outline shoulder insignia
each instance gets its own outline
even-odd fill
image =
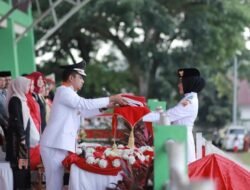
[[[188,105],[189,104],[191,104],[191,101],[189,99],[185,99],[180,102],[183,107],[184,105],[184,107]]]
[[[187,99],[192,100],[193,99],[193,95],[189,96],[188,95]]]

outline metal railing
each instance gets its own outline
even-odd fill
[[[215,185],[213,181],[211,180],[201,180],[193,182],[190,182],[185,170],[185,147],[184,143],[182,143],[176,142],[172,140],[167,140],[165,146],[169,161],[169,166],[170,180],[166,182],[164,189],[167,190],[215,190]]]

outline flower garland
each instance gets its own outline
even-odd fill
[[[152,147],[148,146],[143,146],[139,148],[129,148],[126,146],[122,145],[118,145],[118,147],[117,148],[113,148],[109,146],[86,146],[86,144],[79,144],[77,154],[82,156],[83,155],[85,159],[87,164],[92,165],[98,166],[100,168],[117,168],[121,167],[122,161],[124,161],[134,167],[140,167],[142,163],[143,164],[147,165],[148,164],[153,160],[154,156],[154,152]],[[83,152],[86,154],[81,154]]]

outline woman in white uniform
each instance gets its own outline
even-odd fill
[[[197,94],[204,88],[205,84],[205,80],[200,76],[200,71],[195,68],[186,68],[182,69],[179,69],[178,72],[179,81],[178,86],[179,93],[184,96],[176,106],[167,110],[167,114],[171,123],[171,124],[182,125],[186,126],[187,128],[187,132],[188,138],[187,136],[188,154],[188,163],[190,163],[196,160],[195,147],[194,141],[193,134],[192,132],[194,123],[197,117],[199,104]]]

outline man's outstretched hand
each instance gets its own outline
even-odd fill
[[[109,108],[114,107],[118,105],[120,106],[124,106],[128,104],[129,103],[125,100],[123,98],[121,94],[116,94],[118,95],[113,95],[109,97],[110,101],[108,106]]]

